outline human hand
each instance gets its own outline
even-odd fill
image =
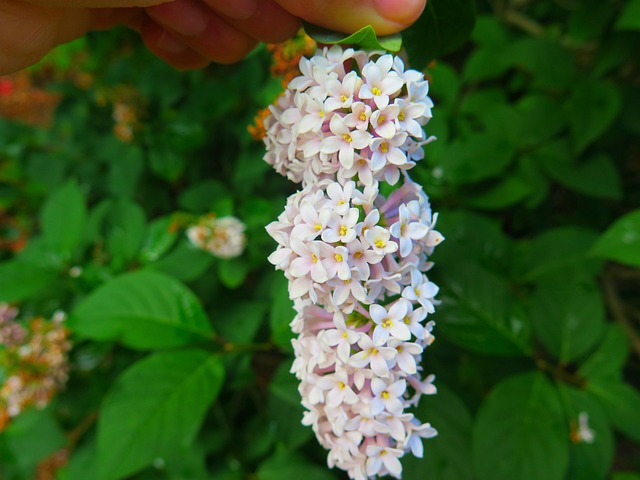
[[[56,45],[72,40],[93,29],[110,28],[122,22],[140,32],[147,46],[158,56],[178,69],[201,68],[211,62],[232,63],[241,59],[253,49],[258,42],[281,42],[294,35],[300,27],[300,19],[334,30],[350,33],[370,23],[380,35],[395,33],[405,28],[417,19],[425,6],[426,0],[145,0],[0,0],[0,75],[18,70],[34,63]]]

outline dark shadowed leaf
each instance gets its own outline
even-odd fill
[[[171,454],[177,448],[188,448],[192,443],[207,410],[218,394],[223,383],[224,371],[220,358],[198,350],[156,353],[136,363],[118,378],[104,402],[98,424],[98,460],[100,480],[108,480],[122,478],[131,474],[150,464],[154,460]]]
[[[563,480],[569,463],[569,432],[558,393],[541,372],[531,372],[508,378],[494,388],[479,410],[473,434],[474,465],[478,480]]]
[[[591,251],[593,255],[633,266],[640,267],[640,210],[635,210],[617,219],[599,238]]]
[[[612,424],[616,429],[635,441],[640,441],[640,410],[637,405],[640,405],[640,392],[630,385],[617,380],[607,379],[592,379],[587,384],[587,391],[595,398],[599,401]]]
[[[422,69],[433,59],[455,51],[465,43],[474,27],[475,19],[475,2],[471,0],[429,0],[423,13],[416,23],[403,33],[404,43],[411,62],[414,68]]]
[[[423,397],[415,413],[417,418],[423,422],[428,422],[439,431],[435,438],[423,440],[424,454],[423,458],[418,458],[408,453],[403,459],[403,480],[423,480],[427,471],[431,480],[469,480],[473,479],[473,473],[469,466],[471,462],[471,443],[472,419],[465,405],[454,392],[437,382],[438,394],[431,396]]]
[[[530,320],[523,308],[513,295],[506,280],[473,263],[469,262],[460,266],[445,277],[446,290],[438,316],[438,328],[454,343],[477,352],[498,355],[528,355],[531,351],[530,341],[531,331]]]
[[[581,365],[578,373],[589,380],[615,380],[620,381],[622,377],[622,370],[626,362],[630,352],[629,340],[624,330],[616,324],[608,324],[601,342],[593,352]]]

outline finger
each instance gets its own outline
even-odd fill
[[[246,34],[260,41],[270,43],[279,43],[293,36],[300,29],[301,25],[299,19],[284,9],[272,0],[260,0],[251,16],[241,19],[226,17],[227,22]],[[220,3],[227,4],[226,0],[205,0],[210,7],[224,14],[219,8]]]
[[[275,0],[287,11],[315,25],[346,33],[351,33],[365,26],[370,24],[379,35],[387,35],[399,32],[409,26],[418,19],[425,7],[427,0]]]
[[[103,8],[126,7],[146,7],[167,2],[172,0],[26,0],[30,4],[42,7],[57,8],[72,8],[76,9],[81,8]]]
[[[136,20],[131,26],[140,32],[146,46],[157,56],[175,68],[185,70],[203,68],[209,64],[210,60],[197,52],[184,41],[155,22],[156,21],[146,16]]]
[[[91,29],[95,18],[88,9],[75,9],[71,10],[40,7],[13,0],[11,1],[0,1],[0,57],[0,74],[12,73],[35,63],[58,44],[70,41],[81,36]]]
[[[256,40],[229,23],[217,13],[194,0],[177,0],[175,5],[166,5],[148,8],[149,16],[170,33],[172,38],[179,40],[209,60],[219,63],[233,63],[241,59],[249,53],[257,44]],[[202,29],[200,24],[196,25],[191,24],[197,16],[202,20],[206,28]],[[197,25],[195,32],[190,29]]]

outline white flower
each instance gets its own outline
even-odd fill
[[[432,282],[428,281],[427,277],[416,270],[411,271],[411,285],[406,287],[402,292],[402,297],[411,301],[417,301],[428,313],[432,313],[435,311],[434,304],[434,298],[440,289]]]
[[[384,345],[390,337],[396,338],[400,340],[408,340],[412,337],[410,331],[403,320],[407,312],[406,302],[398,301],[391,305],[388,311],[380,305],[374,304],[370,306],[370,313],[372,321],[376,324],[373,334],[373,341],[375,345]]]
[[[385,410],[392,414],[401,414],[403,407],[403,403],[400,398],[404,393],[406,389],[406,381],[402,379],[390,384],[379,378],[373,378],[371,381],[371,390],[374,396],[370,404],[371,413],[375,416]]]
[[[376,253],[383,255],[397,251],[398,247],[397,243],[390,240],[390,231],[380,226],[374,226],[374,227],[365,231],[364,236]]]
[[[399,208],[399,218],[397,222],[390,226],[390,234],[399,240],[399,252],[402,257],[406,257],[411,253],[413,244],[412,240],[418,240],[424,238],[429,231],[429,226],[419,222],[411,222],[411,214],[408,208],[404,203]]]
[[[321,143],[320,152],[327,154],[332,154],[338,152],[338,157],[341,164],[344,168],[351,168],[353,164],[355,152],[356,149],[362,149],[370,145],[372,135],[365,131],[351,130],[340,116],[335,115],[331,118],[330,125],[330,130],[335,135],[324,138]]]
[[[403,456],[404,452],[400,449],[392,448],[388,446],[368,445],[366,448],[367,456],[369,457],[367,461],[367,475],[372,476],[381,474],[381,469],[383,466],[390,475],[396,478],[401,478],[402,468],[399,458]]]
[[[352,356],[349,360],[349,364],[356,368],[361,369],[369,365],[374,374],[380,377],[389,377],[389,366],[395,359],[397,352],[394,348],[382,347],[375,344],[368,335],[362,333],[358,341],[358,345],[362,350]]]
[[[322,283],[328,280],[328,274],[323,264],[320,260],[322,258],[322,254],[320,250],[321,246],[329,246],[322,242],[314,241],[310,242],[292,241],[292,249],[299,257],[291,261],[288,272],[295,277],[303,277],[309,273],[314,282]]]
[[[389,104],[389,97],[399,92],[404,84],[403,79],[398,76],[396,72],[390,72],[393,62],[393,57],[390,55],[382,55],[375,63],[371,62],[364,66],[362,73],[365,81],[359,92],[360,99],[372,99],[378,108],[382,109]]]
[[[329,407],[336,407],[343,403],[352,404],[356,403],[358,401],[358,397],[349,386],[348,375],[345,370],[340,370],[332,374],[323,376],[318,378],[315,383],[321,390],[330,390],[326,395],[326,405]]]

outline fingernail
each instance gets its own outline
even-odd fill
[[[163,50],[170,53],[180,53],[186,50],[186,45],[181,41],[177,39],[168,32],[165,29],[160,36],[158,43],[158,47]]]

